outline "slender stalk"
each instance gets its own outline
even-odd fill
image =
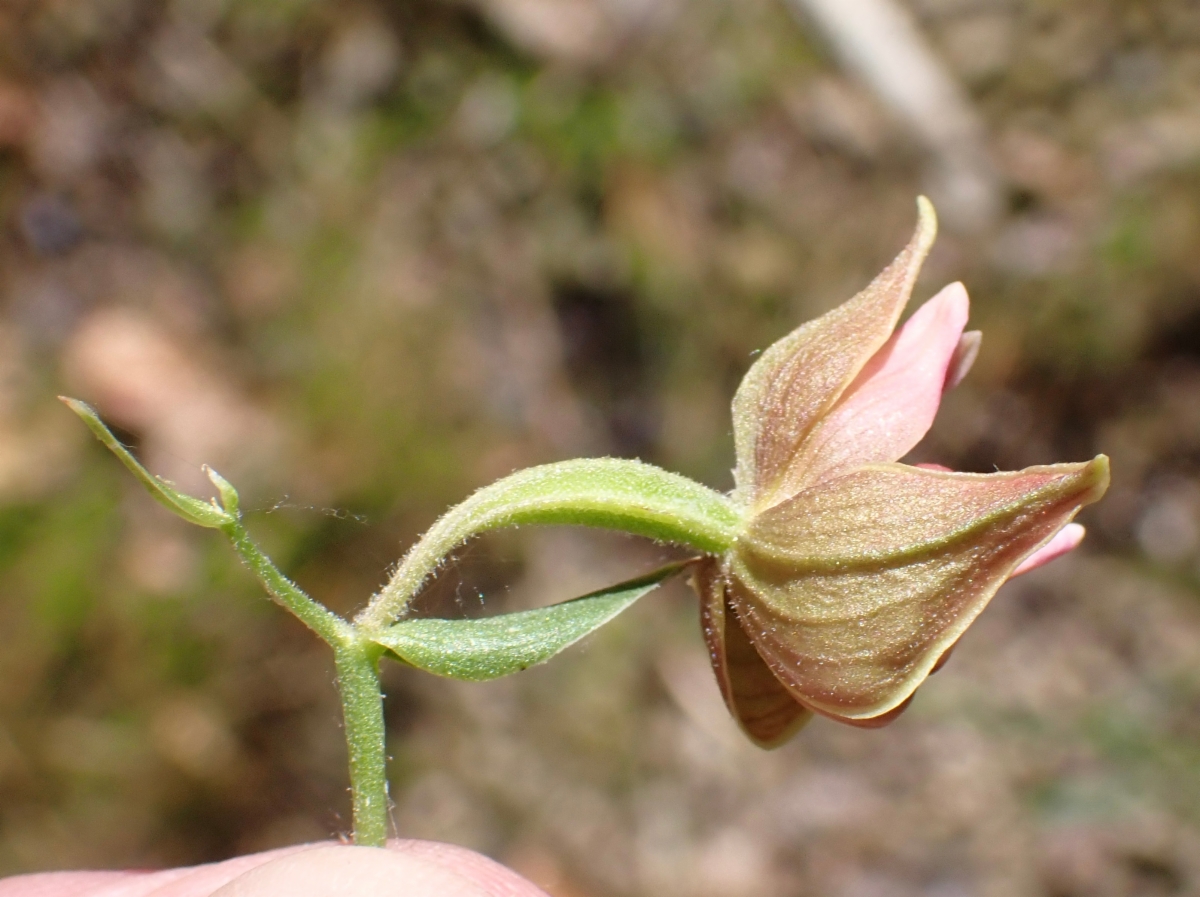
[[[407,553],[390,579],[354,622],[361,631],[376,633],[402,616],[425,580],[444,564],[453,550],[475,534],[503,527],[536,524],[578,525],[614,529],[717,554],[727,550],[738,537],[742,516],[726,497],[694,481],[641,462],[621,459],[601,458],[561,462],[523,470],[482,489],[443,515]]]
[[[354,640],[355,632],[350,624],[312,599],[281,573],[269,558],[254,543],[239,519],[233,519],[222,524],[220,528],[230,540],[235,551],[274,600],[293,614],[336,650],[342,644]]]
[[[356,640],[334,649],[348,748],[352,797],[354,840],[357,845],[381,847],[386,845],[389,820],[388,784],[386,771],[385,728],[381,687],[379,679],[378,662],[383,651],[380,647]]]

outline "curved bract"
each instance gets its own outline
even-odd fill
[[[666,566],[644,576],[568,601],[541,608],[479,619],[453,620],[424,618],[405,620],[390,626],[373,636],[373,641],[386,648],[400,661],[440,676],[467,681],[485,681],[506,676],[545,662],[608,622],[635,602],[684,569],[686,562]]]

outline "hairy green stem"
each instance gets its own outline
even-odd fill
[[[569,461],[523,470],[480,490],[448,512],[410,549],[386,585],[354,622],[364,632],[376,633],[402,616],[425,580],[445,562],[452,551],[474,535],[502,527],[532,524],[566,524],[615,529],[716,554],[726,551],[737,538],[742,517],[726,497],[694,481],[638,461],[606,458]]]
[[[389,822],[389,807],[385,744],[386,735],[378,662],[383,652],[382,647],[357,640],[335,648],[335,658],[348,748],[353,810],[354,841],[357,845],[381,847],[386,845]]]
[[[269,594],[334,649],[349,754],[355,842],[382,847],[389,832],[384,720],[378,663],[386,649],[420,655],[428,646],[412,640],[412,632],[384,632],[403,612],[426,579],[469,537],[492,529],[525,524],[569,524],[616,529],[718,555],[735,543],[742,525],[741,514],[728,498],[684,477],[635,461],[616,459],[582,459],[523,470],[479,491],[443,516],[407,554],[386,586],[352,624],[305,595],[261,552],[241,523],[237,490],[216,471],[205,468],[220,496],[220,505],[180,492],[173,484],[147,471],[85,402],[62,399],[141,482],[156,500],[184,519],[201,526],[220,529]],[[556,609],[530,613],[484,627],[455,646],[450,636],[462,627],[440,630],[442,648],[455,647],[470,663],[446,666],[440,657],[433,666],[475,678],[491,678],[547,659],[624,608],[678,569],[673,566]],[[529,629],[532,624],[553,630],[538,634]]]
[[[384,846],[388,831],[388,799],[383,708],[377,662],[385,649],[361,639],[353,626],[313,600],[280,572],[252,541],[241,522],[235,518],[219,527],[229,538],[236,552],[272,597],[303,622],[334,649],[349,759],[355,844],[369,846]]]
[[[312,599],[281,573],[269,558],[265,556],[252,540],[239,519],[234,518],[220,525],[221,531],[229,538],[237,554],[258,579],[272,598],[292,613],[325,641],[336,649],[340,644],[355,639],[354,627]]]

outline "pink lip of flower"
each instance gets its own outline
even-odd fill
[[[928,200],[919,199],[919,226],[907,247],[861,294],[783,338],[764,353],[747,374],[733,402],[737,464],[733,500],[745,514],[742,533],[732,550],[699,563],[692,581],[702,598],[702,621],[716,676],[727,705],[746,733],[761,747],[774,747],[785,741],[816,713],[865,728],[888,724],[905,709],[918,686],[943,663],[953,645],[1004,582],[1073,549],[1083,537],[1083,527],[1070,522],[1081,507],[1100,498],[1109,484],[1108,459],[1037,467],[1014,473],[966,474],[931,465],[910,466],[897,463],[929,431],[943,393],[963,379],[979,349],[979,333],[963,333],[970,303],[962,284],[951,284],[923,305],[898,331],[893,332],[936,233],[936,219]]]

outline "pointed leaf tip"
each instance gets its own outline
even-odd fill
[[[925,254],[931,248],[936,238],[938,230],[938,221],[936,211],[931,201],[923,195],[919,195],[916,201],[918,210],[917,243],[920,253]]]
[[[1099,454],[1089,463],[1092,469],[1095,494],[1091,501],[1099,499],[1107,489],[1111,481],[1110,458],[1104,454]]]
[[[218,528],[232,521],[232,516],[214,505],[179,491],[170,483],[152,474],[143,467],[129,451],[112,433],[91,406],[77,399],[60,396],[61,400],[84,422],[102,444],[118,457],[159,503],[189,522],[209,528]]]
[[[543,608],[472,620],[416,619],[402,621],[369,636],[373,641],[389,650],[398,659],[410,665],[441,676],[468,681],[485,681],[509,675],[546,661],[605,624],[670,577],[682,571],[689,563],[684,562],[669,565],[646,575],[579,598]]]

